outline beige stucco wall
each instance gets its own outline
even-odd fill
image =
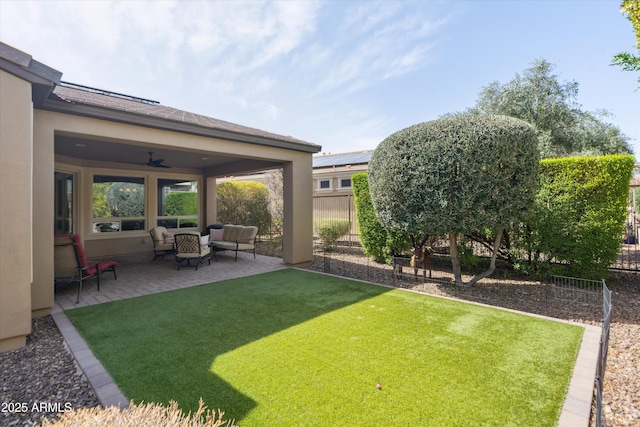
[[[32,128],[33,114],[30,83],[0,70],[0,308],[0,352],[14,349],[25,345],[27,335],[31,329],[31,309],[32,253]]]

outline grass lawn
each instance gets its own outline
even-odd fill
[[[186,412],[196,410],[200,396],[208,407],[225,411],[225,418],[234,418],[240,426],[381,426],[482,426],[556,426],[583,332],[581,327],[479,306],[302,271],[290,269],[72,310],[65,312],[129,400],[163,402],[175,399]]]

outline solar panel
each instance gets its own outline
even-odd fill
[[[369,162],[373,153],[373,149],[369,151],[358,152],[352,153],[336,154],[317,156],[313,157],[313,168],[350,165],[361,164],[365,164]]]

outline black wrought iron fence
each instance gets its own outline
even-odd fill
[[[611,268],[613,269],[629,271],[636,271],[640,272],[640,243],[637,236],[629,236],[624,239],[619,252],[615,263]],[[640,225],[638,228],[638,234],[640,234]]]

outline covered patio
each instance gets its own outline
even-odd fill
[[[207,231],[208,225],[217,223],[217,178],[264,170],[281,169],[283,178],[283,262],[289,265],[308,265],[312,260],[312,155],[320,151],[320,146],[289,136],[281,135],[170,107],[153,100],[62,81],[62,73],[35,60],[28,54],[0,42],[0,151],[2,158],[0,197],[0,233],[3,243],[0,247],[0,352],[23,347],[31,328],[31,318],[49,314],[54,304],[54,234],[80,234],[88,259],[150,256],[154,250],[148,231],[162,225],[171,231]],[[180,192],[191,193],[189,209],[169,211],[167,195]],[[128,267],[124,261],[118,272]],[[128,203],[117,204],[118,197]]]

